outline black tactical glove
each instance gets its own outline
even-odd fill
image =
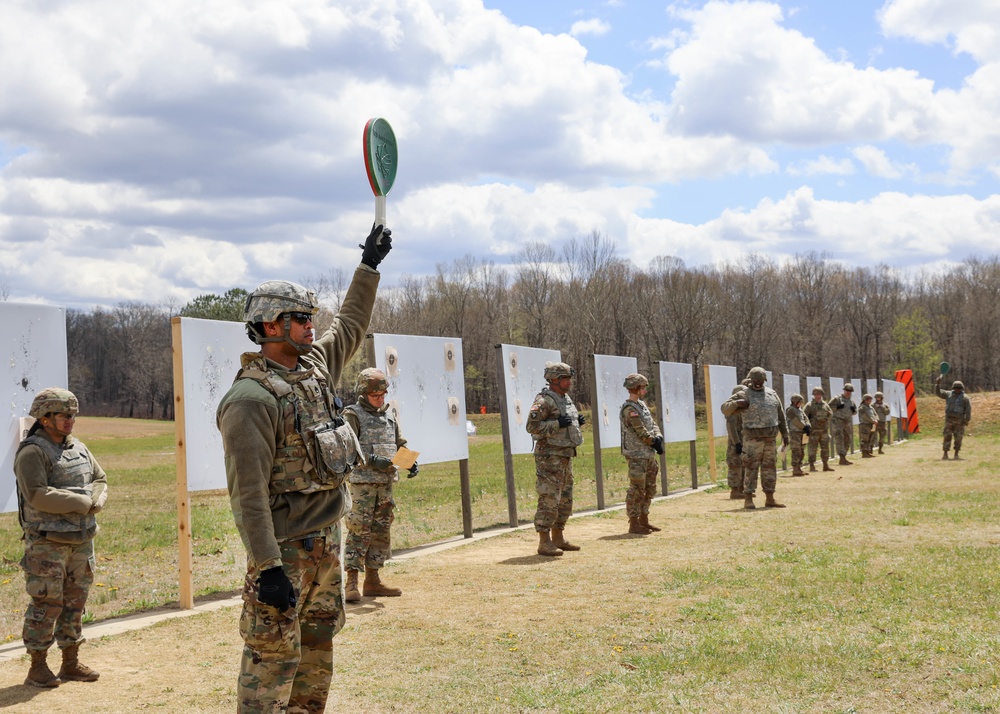
[[[385,228],[381,225],[373,225],[372,231],[366,239],[364,245],[358,244],[363,250],[361,262],[375,270],[391,249],[391,231]]]
[[[811,426],[807,425],[803,427],[803,432],[808,436],[811,432]]]
[[[296,598],[293,592],[291,583],[281,566],[276,566],[262,572],[258,578],[258,602],[281,610],[285,610],[295,606]]]
[[[407,478],[412,478],[418,475],[419,471],[419,465],[415,462],[408,470]]]
[[[560,428],[565,428],[570,426],[573,422],[572,416],[564,415],[560,415],[558,418],[558,423]]]
[[[741,455],[743,451],[743,447],[742,443],[736,443],[734,446],[735,453],[738,455]]]
[[[851,409],[852,414],[856,414],[857,412],[857,408],[856,406],[852,404]]]
[[[663,440],[663,436],[658,436],[654,438],[651,448],[659,455],[661,455],[664,453]]]
[[[369,463],[374,470],[382,472],[386,472],[391,470],[393,466],[392,460],[387,457],[373,454],[369,458]]]
[[[577,421],[579,426],[583,426],[586,422],[586,418],[585,416],[581,414],[582,415],[578,415]]]

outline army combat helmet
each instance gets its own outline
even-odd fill
[[[960,381],[954,381],[952,386],[952,390],[955,391],[964,391],[964,384]]]
[[[79,402],[73,393],[66,389],[55,387],[49,387],[38,392],[34,398],[29,410],[29,416],[38,419],[48,414],[63,414],[76,415],[79,411]]]
[[[257,345],[269,342],[288,342],[301,354],[309,354],[313,345],[294,342],[290,337],[291,313],[305,313],[311,316],[316,314],[319,309],[318,301],[314,292],[296,283],[282,280],[271,280],[261,284],[248,296],[244,306],[243,317],[248,338]],[[284,315],[284,335],[280,337],[266,337],[259,325],[265,322],[274,322]]]
[[[387,391],[388,385],[386,376],[381,370],[374,368],[366,368],[359,373],[354,390],[360,395]]]
[[[553,381],[563,377],[575,377],[575,370],[567,364],[562,362],[546,362],[544,368],[543,376],[546,381]]]
[[[640,373],[631,373],[625,377],[623,385],[624,388],[630,391],[635,391],[642,387],[648,387],[649,381],[645,376]]]

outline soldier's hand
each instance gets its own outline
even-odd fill
[[[565,428],[570,426],[573,422],[572,416],[564,415],[560,415],[558,418],[558,423],[560,428]]]
[[[417,476],[419,472],[419,466],[415,461],[414,464],[408,469],[408,473],[407,478],[412,478]]]
[[[375,270],[391,249],[391,231],[380,225],[373,225],[371,232],[365,241],[363,245],[359,245],[363,250],[361,262]]]
[[[258,588],[257,600],[261,603],[283,611],[295,606],[296,600],[291,583],[281,566],[277,566],[261,572],[257,582]]]
[[[377,471],[385,472],[389,471],[394,467],[391,459],[387,457],[379,455],[372,455],[369,459],[372,468]]]
[[[748,399],[741,398],[741,399],[736,400],[736,404],[740,407],[743,408],[749,407],[750,403]]]
[[[651,448],[659,455],[661,455],[664,453],[663,440],[663,436],[658,436],[654,438]]]
[[[741,455],[743,451],[743,447],[742,443],[736,443],[734,446],[734,450],[737,455]]]
[[[803,431],[807,436],[810,434],[811,430],[811,426],[807,425],[803,427]]]
[[[585,416],[581,414],[582,415],[578,415],[577,421],[579,426],[583,426],[586,422],[586,418]]]

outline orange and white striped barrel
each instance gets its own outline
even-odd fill
[[[915,390],[912,369],[905,369],[903,370],[897,370],[895,374],[895,380],[902,383],[905,389],[906,402],[908,415],[907,426],[907,432],[913,434],[919,432],[919,421],[917,411]]]

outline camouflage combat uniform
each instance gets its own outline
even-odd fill
[[[956,459],[962,447],[965,428],[971,420],[971,403],[963,388],[963,391],[945,390],[937,389],[938,396],[946,401],[945,418],[943,433],[943,448],[945,456],[951,447],[953,437]]]
[[[363,265],[357,269],[337,317],[294,369],[287,369],[253,351],[242,356],[243,369],[219,405],[216,418],[224,444],[228,488],[235,522],[247,551],[247,566],[239,631],[245,643],[237,691],[238,709],[242,712],[320,712],[325,709],[333,669],[332,640],[345,622],[342,588],[340,521],[350,504],[343,472],[338,478],[318,462],[326,452],[315,434],[346,433],[357,443],[348,425],[337,427],[336,404],[332,391],[344,367],[364,341],[376,295],[380,273]],[[280,566],[291,582],[296,603],[284,612],[259,601],[257,583],[262,572]]]
[[[26,588],[31,601],[25,613],[22,641],[29,652],[45,651],[55,642],[62,649],[83,643],[82,619],[89,590],[93,582],[95,566],[93,539],[98,530],[95,514],[103,508],[107,497],[107,482],[105,473],[83,443],[71,436],[66,436],[63,444],[56,444],[41,430],[21,441],[14,462],[20,522],[24,531],[25,551],[21,564],[25,574]]]
[[[525,427],[534,440],[534,456],[536,468],[536,488],[538,495],[537,509],[534,518],[535,530],[540,533],[552,529],[564,529],[573,509],[573,476],[571,459],[576,456],[576,448],[584,442],[579,423],[579,414],[571,398],[567,395],[560,395],[546,387],[536,397],[531,407]],[[565,427],[560,427],[558,420],[560,416],[570,417],[571,423]]]
[[[873,406],[878,418],[877,423],[878,447],[879,453],[882,453],[882,449],[888,438],[888,428],[891,412],[889,405],[883,401],[883,395],[877,392]]]
[[[878,422],[878,415],[872,404],[868,400],[863,399],[859,411],[859,444],[863,455],[873,456],[876,426]]]
[[[387,471],[373,468],[370,458],[367,465],[358,465],[348,476],[352,503],[351,510],[345,520],[347,530],[344,569],[360,571],[369,568],[380,569],[391,556],[390,530],[394,517],[393,483],[399,479],[397,467],[390,465]],[[356,403],[345,408],[345,419],[358,436],[362,451],[367,456],[372,454],[390,459],[408,442],[400,434],[398,425],[387,407],[374,408],[362,394]]]
[[[850,397],[845,398],[842,394],[830,400],[829,405],[832,411],[831,430],[833,445],[842,460],[846,460],[846,456],[850,449],[853,416],[857,411],[857,407]]]
[[[620,410],[621,440],[621,451],[628,465],[629,488],[626,495],[626,513],[630,519],[648,515],[651,502],[656,492],[656,479],[659,472],[656,453],[651,446],[661,433],[648,407],[642,399],[625,401]]]
[[[727,464],[727,484],[732,492],[738,491],[742,493],[744,474],[742,451],[742,416],[740,412],[736,412],[726,416],[727,440],[726,460]]]
[[[785,413],[790,442],[791,464],[796,473],[801,472],[804,454],[803,439],[808,431],[811,432],[810,421],[801,407],[793,404],[787,407]]]
[[[830,440],[829,427],[833,414],[831,408],[825,401],[812,399],[803,411],[810,423],[810,429],[808,449],[808,461],[811,469],[814,468],[817,454],[820,449],[822,462],[826,465],[830,454]]]
[[[789,438],[785,417],[779,397],[775,391],[765,386],[758,390],[746,386],[734,393],[720,408],[726,416],[741,411],[743,422],[742,434],[744,478],[742,490],[746,499],[752,499],[757,487],[759,473],[762,490],[767,494],[774,494],[777,482],[776,457],[776,436],[780,433],[786,444]],[[736,403],[741,398],[750,402],[747,408]]]

